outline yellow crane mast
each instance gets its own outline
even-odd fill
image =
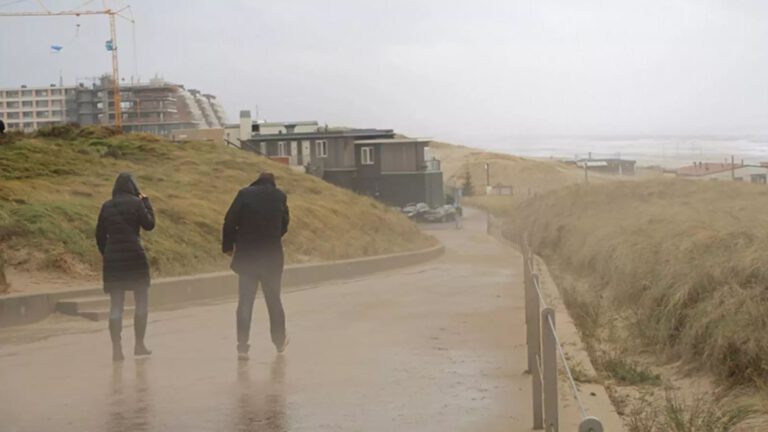
[[[0,17],[29,17],[52,16],[74,16],[107,15],[109,18],[111,44],[110,48],[112,56],[113,99],[115,115],[114,126],[121,129],[122,127],[122,115],[121,96],[119,74],[116,26],[115,17],[121,15],[120,14],[131,7],[129,5],[117,10],[113,10],[107,7],[106,1],[104,1],[105,10],[75,10],[56,12],[50,11],[41,4],[46,11],[32,12],[0,12]],[[107,117],[109,113],[109,109],[107,109]]]

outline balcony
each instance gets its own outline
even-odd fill
[[[423,165],[421,167],[421,171],[432,172],[442,171],[441,170],[441,161],[437,159],[433,158],[433,159],[425,161]]]

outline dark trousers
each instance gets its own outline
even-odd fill
[[[271,341],[277,346],[281,345],[285,339],[285,315],[280,295],[282,271],[261,272],[257,275],[239,275],[239,299],[236,313],[238,352],[248,352],[249,346],[249,337],[253,306],[259,284],[261,284],[268,311],[270,322]]]

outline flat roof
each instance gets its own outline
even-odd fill
[[[14,91],[35,90],[58,89],[75,89],[75,86],[59,86],[57,85],[53,86],[48,85],[44,86],[39,86],[31,87],[33,86],[21,87],[10,87],[0,88],[0,91]]]
[[[384,135],[394,135],[394,130],[374,129],[352,129],[341,131],[322,131],[324,130],[309,132],[288,133],[276,134],[260,134],[254,135],[248,140],[253,141],[286,141],[304,139],[319,138],[342,137],[352,137],[365,136],[374,137]]]
[[[390,144],[413,143],[430,142],[433,140],[428,138],[386,138],[384,139],[358,140],[354,144]]]
[[[320,124],[316,121],[293,121],[271,122],[266,122],[268,121],[262,122],[254,121],[253,124],[268,126],[315,126]]]
[[[759,168],[768,169],[767,167],[759,165],[747,165],[724,163],[718,163],[705,162],[695,165],[682,167],[673,171],[680,176],[705,176],[727,172],[733,170],[740,170],[746,168]]]

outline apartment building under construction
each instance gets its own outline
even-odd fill
[[[115,116],[111,78],[105,76],[88,85],[81,83],[75,86],[26,87],[0,89],[0,116],[5,122],[9,130],[19,130],[30,131],[55,124],[78,123],[82,125],[113,124]],[[148,81],[121,85],[121,105],[123,129],[128,132],[144,132],[173,137],[175,131],[181,129],[220,128],[227,122],[225,112],[214,96],[157,78]]]

